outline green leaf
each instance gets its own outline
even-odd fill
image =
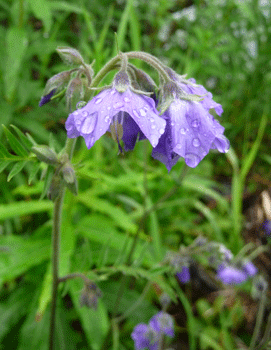
[[[119,207],[110,203],[109,201],[96,197],[93,195],[91,196],[87,190],[86,192],[81,194],[77,196],[77,200],[85,205],[89,208],[105,214],[111,217],[119,227],[132,233],[136,232],[137,227],[128,214]]]
[[[26,137],[28,136],[25,136],[21,130],[14,125],[10,125],[15,131],[19,137],[25,148],[29,151],[31,150],[31,148],[35,145]]]
[[[2,236],[0,239],[0,244],[5,250],[0,256],[0,279],[1,283],[4,282],[9,281],[19,276],[25,272],[30,268],[34,266],[39,264],[50,257],[50,242],[48,239],[44,240],[38,240],[28,239],[16,236]]]
[[[28,157],[28,153],[26,150],[13,134],[3,125],[2,126],[3,128],[6,136],[9,142],[12,149],[16,154],[21,156],[24,157]]]
[[[18,27],[12,26],[7,30],[6,39],[6,47],[7,51],[6,68],[4,80],[5,82],[5,95],[8,100],[12,100],[14,96],[18,82],[19,74],[22,67],[22,63],[28,44],[27,36],[25,30]]]
[[[45,312],[48,305],[51,300],[52,280],[52,266],[51,262],[49,263],[48,263],[46,272],[43,279],[42,284],[41,290],[38,303],[38,306],[35,318],[39,320],[43,317]]]
[[[0,303],[0,308],[1,320],[2,324],[0,328],[0,343],[8,332],[12,330],[13,326],[17,324],[21,318],[27,314],[33,293],[32,286],[29,284],[24,284],[23,286],[21,285],[11,293],[8,299]]]
[[[69,281],[70,290],[73,303],[80,319],[90,348],[94,350],[100,350],[104,340],[109,328],[109,320],[106,309],[101,298],[98,302],[97,310],[90,309],[86,307],[81,307],[79,301],[80,293],[83,287],[83,283],[77,279],[73,279],[75,280]]]
[[[53,204],[51,201],[47,200],[31,200],[33,201],[23,202],[25,201],[13,203],[0,205],[0,220],[4,220],[15,217],[19,216],[28,215],[41,212],[53,210]]]
[[[14,164],[14,165],[9,174],[7,180],[8,182],[23,169],[24,166],[26,165],[27,161],[21,161]]]
[[[0,173],[12,162],[10,161],[0,161]]]
[[[34,164],[33,162],[32,167],[29,174],[28,183],[30,185],[37,174],[41,166],[41,163],[37,162],[35,163]]]
[[[40,19],[43,22],[45,31],[47,33],[49,33],[50,30],[52,25],[52,15],[50,7],[50,3],[49,3],[45,0],[30,0],[29,2],[32,10],[36,18]]]

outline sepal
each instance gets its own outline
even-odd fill
[[[64,47],[58,47],[56,50],[62,59],[66,64],[73,65],[79,65],[84,64],[84,61],[81,55],[76,49],[68,47],[62,46]]]
[[[53,165],[57,165],[59,163],[57,155],[52,149],[45,145],[37,145],[33,147],[32,148],[32,152],[36,155],[39,160],[47,164]]]

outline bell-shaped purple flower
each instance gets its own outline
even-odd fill
[[[218,269],[217,276],[224,284],[231,285],[239,284],[247,280],[247,276],[248,277],[246,272],[235,267],[223,264],[221,264]]]
[[[158,349],[158,334],[148,325],[141,323],[143,324],[138,324],[134,329],[131,335],[131,336],[134,341],[136,350],[141,350],[147,348],[147,349],[156,350]]]
[[[184,265],[179,272],[176,273],[176,275],[180,282],[186,284],[184,283],[188,283],[190,280],[190,274],[189,267]]]
[[[166,123],[164,119],[159,116],[155,106],[154,100],[145,95],[134,93],[128,87],[124,92],[120,92],[113,88],[103,90],[99,94],[89,101],[87,105],[69,115],[65,125],[68,137],[73,138],[80,136],[84,137],[87,147],[91,148],[96,141],[106,132],[111,130],[113,137],[119,142],[122,138],[125,150],[132,150],[138,138],[141,139],[148,138],[153,147],[157,146],[159,139],[164,132]]]
[[[152,317],[149,323],[150,327],[154,329],[157,333],[168,335],[170,337],[174,337],[174,322],[172,316],[167,313],[163,311],[160,311],[159,313]]]
[[[254,276],[258,271],[254,264],[250,261],[246,261],[245,263],[244,261],[242,268],[245,273],[250,277]]]

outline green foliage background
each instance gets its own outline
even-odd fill
[[[266,1],[222,1],[217,0],[195,1],[145,1],[141,0],[107,1],[0,0],[0,82],[1,145],[0,150],[0,194],[1,245],[0,256],[0,315],[1,320],[0,349],[47,349],[51,277],[50,244],[53,203],[46,198],[41,174],[44,169],[29,152],[31,144],[24,134],[29,133],[37,144],[48,144],[58,151],[63,147],[66,135],[64,125],[67,115],[65,104],[53,102],[39,109],[38,105],[46,80],[66,68],[55,51],[57,46],[75,47],[90,64],[95,59],[94,69],[96,73],[116,52],[114,32],[116,32],[120,51],[143,50],[156,56],[179,73],[193,77],[213,93],[215,100],[223,105],[224,111],[221,122],[231,143],[231,150],[226,156],[216,153],[209,154],[196,169],[190,170],[176,193],[149,216],[135,252],[133,265],[129,268],[123,264],[141,217],[147,209],[175,185],[184,165],[181,159],[168,175],[164,165],[151,158],[151,146],[143,142],[138,144],[133,152],[118,156],[116,143],[106,135],[90,150],[79,140],[74,157],[79,183],[79,196],[66,195],[62,226],[61,262],[60,275],[81,270],[98,283],[104,294],[97,311],[79,307],[79,297],[83,284],[76,280],[67,282],[60,292],[57,325],[57,349],[101,349],[110,326],[110,320],[122,273],[134,276],[134,287],[126,289],[119,311],[124,312],[140,297],[145,281],[155,282],[176,301],[180,299],[185,308],[190,349],[235,349],[237,337],[248,345],[249,336],[236,335],[236,315],[242,308],[237,301],[231,313],[217,305],[208,305],[219,318],[207,319],[200,311],[205,304],[203,298],[198,305],[198,317],[192,311],[192,302],[181,290],[176,294],[172,286],[161,277],[164,271],[158,265],[168,249],[177,250],[180,244],[189,245],[198,234],[222,243],[236,253],[243,247],[242,230],[243,226],[242,203],[244,191],[252,193],[258,188],[254,175],[270,179],[270,142],[271,50],[271,5]],[[138,322],[147,322],[158,310],[156,290],[152,287],[142,303],[119,329],[113,329],[113,340],[108,340],[108,349],[133,349],[130,332]],[[216,200],[216,206],[211,211],[208,205],[210,199]],[[148,67],[144,67],[156,80],[157,76]],[[249,285],[243,285],[243,290],[249,290]],[[185,331],[179,329],[179,337]]]

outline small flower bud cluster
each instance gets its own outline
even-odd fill
[[[65,63],[69,65],[77,66],[78,67],[67,71],[65,71],[55,75],[47,81],[42,97],[38,106],[42,106],[47,103],[50,102],[53,97],[62,96],[66,92],[66,98],[68,109],[71,111],[75,110],[78,102],[84,99],[85,93],[87,86],[91,81],[93,75],[93,71],[91,66],[86,64],[83,59],[80,53],[75,49],[67,47],[58,47],[57,51],[60,56]]]
[[[78,51],[72,48],[62,47],[57,50],[64,61],[77,67],[55,76],[48,81],[40,105],[47,103],[55,96],[59,96],[65,88],[68,107],[72,111],[65,124],[68,138],[84,137],[87,148],[93,147],[94,143],[104,134],[110,130],[113,138],[117,143],[120,152],[133,150],[137,141],[148,139],[153,148],[152,157],[164,163],[169,172],[180,157],[184,158],[186,164],[191,167],[196,167],[212,148],[224,153],[229,150],[229,142],[223,134],[224,129],[209,111],[213,110],[220,116],[223,111],[222,106],[214,101],[211,94],[202,85],[197,85],[194,79],[186,79],[165,65],[152,55],[142,52],[136,52],[120,53],[103,67],[99,73],[95,76],[90,66],[86,64]],[[149,75],[129,62],[129,58],[135,58],[145,61],[159,73],[160,81],[158,87]],[[98,88],[98,84],[106,74],[115,69],[119,69],[110,86]],[[80,100],[87,98],[91,92],[97,89],[103,89],[84,106],[79,108],[77,104]]]
[[[143,323],[137,325],[132,332],[131,336],[134,341],[136,350],[150,349],[151,350],[158,350],[164,336],[168,336],[172,338],[174,337],[174,321],[171,315],[165,312],[161,311],[151,318],[148,325]]]
[[[102,292],[94,282],[88,282],[90,283],[85,283],[83,290],[81,291],[80,302],[81,307],[86,306],[89,308],[97,309],[98,301],[98,299],[102,297]]]
[[[54,167],[55,170],[51,181],[48,193],[48,197],[52,200],[54,200],[58,197],[61,186],[63,182],[67,188],[74,194],[76,195],[78,191],[78,183],[76,177],[75,172],[68,158],[67,154],[62,155],[58,156],[54,150],[49,147],[45,145],[37,145],[32,147],[32,151],[36,156],[39,160],[49,165]]]

